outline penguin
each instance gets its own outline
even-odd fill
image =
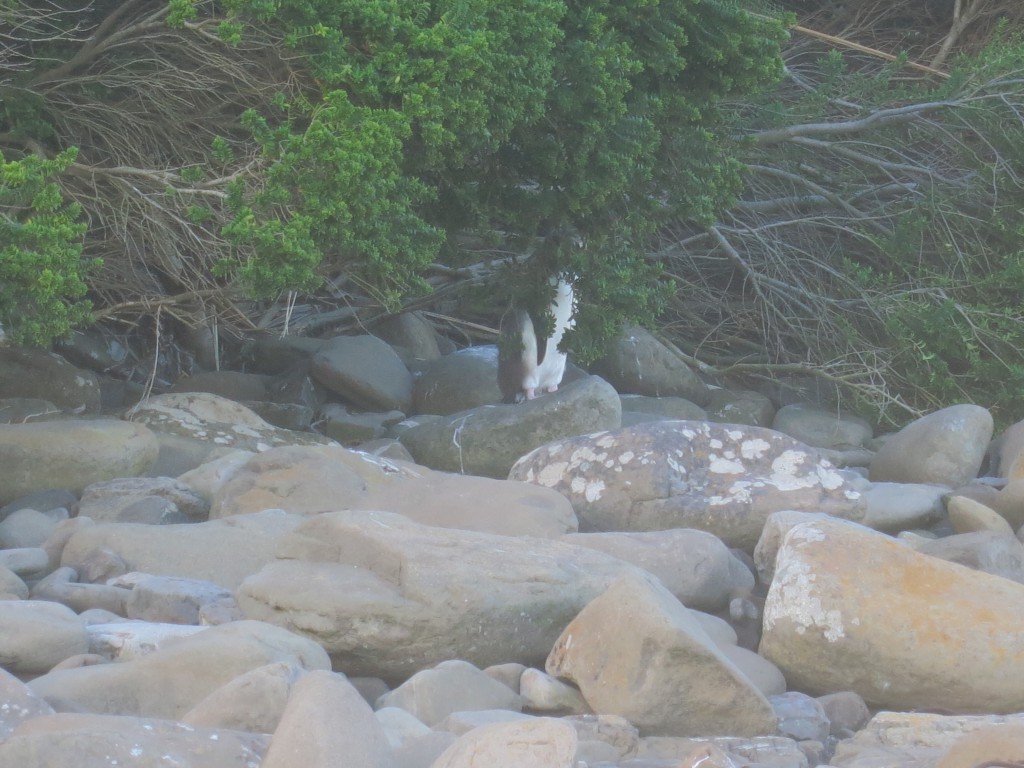
[[[551,278],[555,289],[555,297],[549,309],[555,320],[553,334],[546,339],[538,339],[532,319],[526,311],[519,309],[509,310],[502,319],[500,329],[498,369],[498,382],[504,403],[512,403],[535,398],[539,392],[553,392],[557,390],[565,371],[567,356],[558,347],[566,331],[574,327],[574,294],[571,282],[566,278]]]

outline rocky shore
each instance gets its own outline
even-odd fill
[[[85,336],[63,354],[0,349],[0,766],[255,768],[747,768],[964,768],[1020,764],[1024,755],[1024,422],[995,434],[992,416],[982,405],[964,404],[927,414],[890,435],[810,397],[785,397],[706,383],[648,334],[634,329],[591,371],[571,370],[559,391],[520,405],[498,405],[493,346],[449,352],[424,322],[412,315],[373,336],[264,341],[253,346],[246,370],[196,373],[140,401],[131,385],[104,374],[115,364]]]

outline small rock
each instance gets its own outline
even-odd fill
[[[168,576],[147,576],[132,587],[125,606],[127,618],[147,621],[184,624],[198,624],[201,610],[204,606],[219,600],[233,599],[233,594],[219,585],[207,581]]]
[[[430,768],[525,768],[575,768],[577,741],[576,731],[568,723],[552,718],[533,718],[483,726],[475,729],[460,738],[435,760]]]
[[[0,522],[0,549],[19,548],[33,548],[40,547],[49,538],[59,522],[47,514],[26,508],[15,511]]]
[[[808,695],[794,691],[771,696],[769,700],[779,719],[777,734],[799,741],[811,741],[824,742],[830,734],[830,721],[821,703]]]
[[[982,531],[991,531],[1005,535],[1014,536],[1014,530],[1007,520],[991,508],[986,505],[967,497],[954,495],[947,502],[947,512],[950,523],[956,533],[970,533]]]
[[[132,514],[133,507],[148,500],[167,503],[174,514],[179,512],[183,519],[173,522],[192,522],[205,520],[209,513],[209,502],[184,483],[170,477],[148,477],[144,478],[120,478],[91,484],[84,489],[79,506],[79,515],[101,522],[144,522],[137,519],[138,513]]]
[[[519,712],[523,707],[520,696],[470,663],[458,660],[444,661],[432,669],[423,670],[415,674],[401,685],[383,696],[376,703],[376,707],[399,707],[407,711],[428,726],[433,726],[455,711],[486,709],[506,709]]]
[[[753,577],[746,571],[747,580],[739,584],[735,583],[732,561],[734,557],[722,541],[712,534],[703,531],[690,529],[672,529],[658,532],[616,532],[567,534],[562,539],[568,543],[598,550],[631,563],[653,574],[687,607],[704,611],[717,611],[725,607],[735,592],[747,590],[753,587]]]
[[[467,347],[452,354],[434,360],[423,366],[421,375],[417,377],[413,385],[413,412],[417,414],[433,414],[445,416],[483,406],[499,403],[502,397],[497,382],[497,347],[493,345]]]
[[[589,714],[590,709],[579,690],[537,669],[527,668],[523,673],[520,680],[520,692],[523,708],[538,714],[558,715],[569,714]]]
[[[871,718],[871,714],[862,697],[851,691],[842,691],[818,697],[818,701],[830,723],[830,735],[840,738],[847,738],[863,728]]]

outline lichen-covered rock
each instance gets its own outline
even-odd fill
[[[258,452],[285,445],[303,445],[334,444],[332,440],[318,434],[294,431],[273,426],[245,406],[214,394],[202,392],[157,394],[129,413],[131,421],[147,425],[158,437],[161,455],[153,473],[174,477],[201,465],[216,452],[223,453],[238,449]]]
[[[1024,585],[922,554],[892,538],[847,521],[828,519],[802,523],[789,530],[778,553],[774,576],[764,608],[764,631],[759,652],[781,668],[792,688],[812,692],[855,691],[874,707],[996,713],[1019,712],[1024,706],[1024,638],[1011,628],[1024,624]]]
[[[781,509],[824,512],[857,520],[864,513],[863,500],[853,480],[818,457],[815,450],[783,434],[762,428],[701,422],[681,421],[648,423],[613,431],[574,437],[547,444],[518,460],[508,477],[550,487],[569,498],[584,530],[632,531],[695,528],[715,534],[728,545],[753,551],[768,515]]]

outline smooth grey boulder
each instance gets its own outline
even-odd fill
[[[279,723],[260,768],[334,768],[342,765],[346,768],[392,768],[393,762],[389,744],[381,726],[370,707],[345,676],[328,670],[316,670],[305,673],[293,687]]]
[[[433,326],[420,311],[412,311],[399,314],[388,318],[372,326],[373,334],[389,344],[402,356],[407,356],[408,362],[418,362],[429,361],[439,358],[442,354],[439,346],[438,335]]]
[[[646,735],[685,736],[750,736],[775,733],[776,717],[771,705],[757,687],[723,654],[686,607],[677,601],[657,580],[641,571],[618,578],[606,591],[587,604],[565,628],[554,645],[545,665],[547,673],[573,681],[596,713],[622,715]]]
[[[295,446],[270,450],[252,457],[219,486],[212,501],[211,518],[238,517],[269,508],[282,508],[297,514],[309,515],[343,508],[380,510],[402,514],[424,524],[513,535],[556,536],[577,529],[577,522],[570,503],[557,492],[524,483],[434,471],[421,466],[333,446]]]
[[[613,343],[607,355],[593,364],[589,370],[608,381],[620,392],[658,397],[663,396],[681,397],[701,406],[709,401],[709,388],[677,354],[672,351],[645,329],[637,326],[628,326]]]
[[[50,402],[62,410],[79,414],[94,414],[100,411],[100,388],[96,375],[92,372],[78,368],[60,356],[44,350],[0,345],[0,398],[28,397],[41,399]]]
[[[928,414],[912,422],[895,434],[888,437],[879,449],[870,465],[869,476],[872,481],[937,484],[955,488],[976,479],[992,437],[994,426],[992,415],[987,409],[977,405],[964,404],[949,407]]]
[[[121,477],[130,477],[144,474],[152,469],[158,457],[158,443],[155,435],[145,426],[112,419],[83,419],[66,421],[0,425],[0,504],[4,504],[24,495],[57,487],[79,493],[91,483]]]
[[[44,715],[53,714],[53,709],[44,700],[37,696],[20,680],[0,666],[0,703],[0,739],[1,744],[17,726],[30,719]]]
[[[129,766],[133,768],[166,768],[170,766],[187,766],[191,768],[242,768],[258,765],[267,748],[269,737],[265,735],[186,726],[166,720],[90,713],[57,713],[33,718],[25,722],[0,744],[0,765],[23,768],[70,766],[77,768],[109,768],[113,766]]]
[[[311,369],[312,376],[328,389],[355,405],[368,410],[409,412],[412,404],[412,375],[396,352],[383,340],[371,335],[355,336],[336,336],[313,355]]]
[[[178,577],[148,575],[136,582],[127,598],[125,608],[127,618],[155,622],[186,624],[199,624],[201,612],[204,606],[225,599],[233,599],[232,592],[218,585],[208,581]]]
[[[413,412],[419,414],[449,415],[482,406],[500,403],[502,398],[497,382],[497,347],[492,344],[469,347],[436,359],[423,366],[421,373],[413,383]]]
[[[856,416],[825,409],[809,404],[791,404],[782,407],[775,414],[771,427],[809,445],[822,448],[841,450],[864,447],[873,435],[872,426],[865,420]]]
[[[97,552],[106,551],[123,560],[127,569],[157,575],[177,576],[210,581],[226,589],[233,590],[248,576],[275,559],[275,553],[279,540],[299,524],[303,518],[276,509],[227,519],[191,524],[156,526],[132,523],[110,523],[79,527],[72,534],[62,549],[61,565],[79,569]]]
[[[0,549],[41,547],[46,541],[60,522],[55,515],[51,515],[28,508],[17,510],[0,521]],[[66,511],[62,517],[67,519]]]
[[[142,522],[130,518],[133,509],[149,500],[157,500],[169,504],[182,518],[179,522],[185,522],[205,520],[209,513],[209,502],[184,483],[169,477],[142,477],[138,478],[118,478],[91,484],[84,489],[79,504],[78,516],[89,517],[98,522]]]
[[[620,395],[620,402],[623,416],[623,426],[645,421],[664,420],[707,420],[707,414],[705,410],[691,401],[677,397],[654,397],[630,394]]]
[[[522,708],[522,699],[518,694],[468,662],[460,660],[450,660],[441,663],[432,668],[421,670],[397,687],[380,697],[375,704],[376,708],[397,707],[406,711],[428,726],[435,726],[451,714],[458,711],[499,709],[519,712]]]
[[[212,371],[201,371],[178,379],[171,388],[170,392],[204,392],[214,394],[235,402],[260,401],[268,399],[268,377],[263,374],[250,373],[228,370],[216,370]]]
[[[520,459],[508,474],[510,479],[521,480],[557,490],[570,500],[580,522],[580,531],[641,531],[688,528],[710,532],[732,547],[752,551],[761,534],[766,518],[775,511],[790,509],[818,511],[858,520],[864,513],[864,503],[855,480],[819,458],[817,451],[776,431],[757,427],[686,421],[645,423],[613,431],[573,437],[546,444]]]
[[[705,407],[708,420],[723,423],[771,427],[776,409],[771,399],[762,393],[748,390],[712,389]]]
[[[65,606],[56,603],[36,600],[0,600],[0,666],[12,673],[35,674],[46,672],[69,657],[87,652],[89,641],[85,621]]]
[[[350,674],[401,681],[418,671],[454,657],[481,666],[512,661],[539,667],[562,628],[580,608],[623,572],[636,570],[631,565],[598,552],[548,539],[504,536],[420,525],[399,515],[380,512],[350,511],[327,513],[308,519],[279,547],[280,558],[244,581],[235,596],[245,616],[275,623],[316,640],[330,653],[337,667]]]
[[[178,719],[217,689],[244,673],[271,663],[282,661],[299,665],[306,669],[330,669],[330,663],[323,649],[311,641],[277,627],[254,621],[239,621],[209,628],[167,643],[152,653],[114,664],[104,664],[53,671],[31,681],[29,685],[34,692],[50,702],[61,702],[61,707],[103,714],[117,714]]]
[[[519,404],[483,406],[420,424],[399,433],[398,438],[420,464],[439,470],[504,479],[517,459],[549,441],[596,431],[618,428],[621,422],[621,406],[617,393],[608,383],[597,377],[589,376],[562,386],[559,390]]]
[[[575,768],[578,739],[575,728],[559,719],[538,717],[490,724],[471,730],[454,743],[432,763],[431,768],[522,768],[527,765],[533,768]]]
[[[733,568],[735,557],[720,539],[704,531],[689,529],[671,529],[652,532],[615,532],[566,534],[562,539],[568,543],[598,550],[631,563],[655,575],[688,608],[712,612],[724,609],[734,595],[748,593],[754,586],[753,575],[745,568]]]
[[[209,694],[182,716],[181,721],[190,725],[211,728],[220,728],[257,733],[273,733],[279,722],[294,684],[307,671],[293,662],[283,661],[269,664],[243,673]]]

